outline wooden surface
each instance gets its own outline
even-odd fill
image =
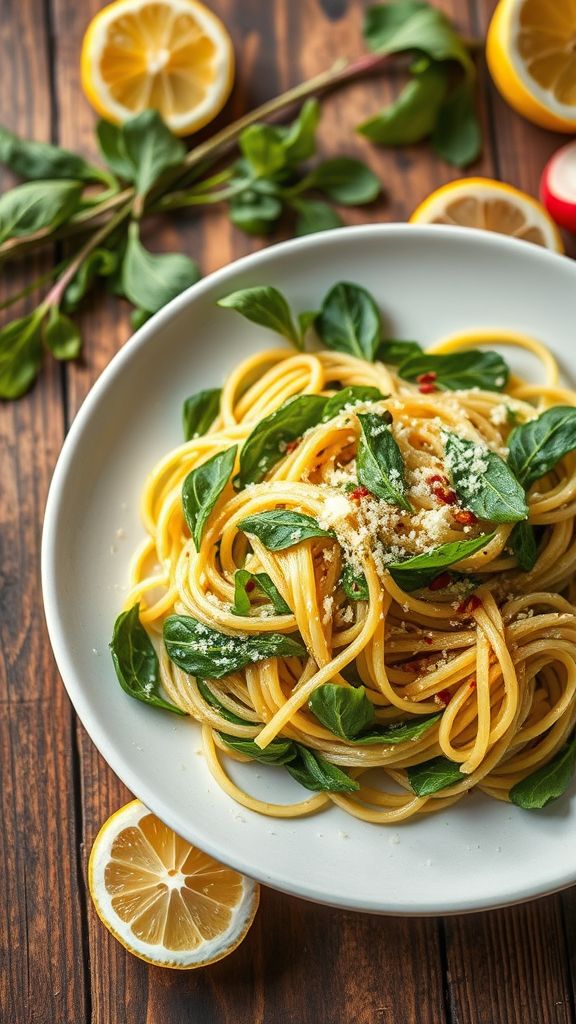
[[[129,333],[125,307],[99,294],[82,317],[85,347],[82,361],[67,368],[48,365],[32,394],[0,410],[1,637],[0,712],[1,823],[0,839],[0,1024],[286,1024],[342,1024],[575,1024],[576,891],[507,910],[441,920],[405,920],[365,916],[315,906],[266,890],[250,937],[232,957],[203,971],[185,973],[156,970],[126,954],[95,918],[85,891],[85,856],[102,821],[130,797],[96,751],[72,711],[54,665],[44,626],[39,583],[40,533],[48,484],[66,429],[93,382]],[[93,156],[93,115],[79,89],[78,58],[82,32],[100,0],[0,0],[1,121],[23,134],[57,141]],[[330,65],[336,56],[361,53],[360,26],[364,3],[351,0],[211,0],[233,34],[238,60],[237,85],[220,123]],[[429,191],[459,174],[421,148],[399,153],[378,150],[357,139],[352,128],[392,94],[395,82],[384,78],[333,95],[325,103],[320,135],[324,155],[361,154],[382,178],[388,198],[365,211],[350,211],[347,221],[403,220]],[[522,122],[495,93],[481,64],[480,94],[485,126],[485,155],[469,173],[498,176],[535,194],[542,163],[562,140]],[[212,211],[203,217],[158,225],[153,238],[156,248],[182,249],[199,258],[205,274],[260,245],[232,229],[222,212]],[[484,35],[493,0],[446,0],[442,5],[469,35]],[[51,254],[35,261],[41,269]]]

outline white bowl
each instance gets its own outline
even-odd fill
[[[565,364],[573,360],[576,264],[533,245],[492,234],[456,228],[376,225],[339,230],[291,241],[247,257],[201,281],[153,317],[113,359],[92,390],[72,425],[54,474],[45,517],[42,563],[46,616],[57,663],[74,706],[96,746],[130,790],[174,830],[219,859],[273,887],[313,900],[359,910],[400,914],[434,914],[482,909],[529,899],[576,882],[576,802],[566,797],[540,812],[528,812],[475,794],[443,812],[390,828],[357,821],[335,808],[311,818],[277,820],[260,816],[236,805],[214,782],[201,755],[197,725],[133,701],[118,687],[108,649],[114,620],[121,606],[130,555],[143,533],[138,514],[139,497],[147,470],[181,439],[181,403],[190,392],[219,383],[242,357],[278,342],[273,335],[216,306],[216,299],[237,288],[265,283],[281,287],[298,310],[315,308],[332,283],[348,279],[368,287],[382,306],[392,337],[413,338],[427,344],[455,330],[477,327],[521,329],[543,340]],[[277,768],[235,766],[233,775],[270,800],[301,799],[302,789]],[[520,359],[508,352],[511,364],[525,374],[535,373],[530,357]]]

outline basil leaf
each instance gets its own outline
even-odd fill
[[[41,323],[45,312],[40,308],[32,313],[9,322],[0,329],[0,399],[14,399],[19,397],[29,389],[37,376],[42,360]]]
[[[302,348],[304,346],[304,339],[309,329],[314,325],[319,314],[317,310],[313,310],[309,311],[304,311],[298,314],[297,319],[300,332]]]
[[[282,214],[282,204],[278,198],[272,195],[261,194],[255,190],[248,190],[233,197],[229,202],[229,214],[231,222],[241,230],[250,235],[267,235],[272,231],[275,224]]]
[[[182,164],[186,151],[183,143],[173,135],[156,110],[150,109],[143,111],[125,122],[122,127],[122,132],[126,156],[133,167],[133,180],[137,193],[141,196],[145,196],[166,170]]]
[[[206,703],[216,710],[217,710],[221,717],[230,722],[237,724],[254,726],[252,721],[242,718],[230,711],[219,701],[205,682],[201,679],[197,679],[196,684],[201,695]]]
[[[0,242],[12,237],[19,237],[48,226],[55,228],[67,220],[78,207],[83,187],[81,182],[57,180],[36,181],[22,184],[0,195]]]
[[[420,355],[424,352],[418,342],[412,341],[389,339],[381,343],[376,355],[377,360],[390,365],[398,365],[404,362],[410,357],[416,355]]]
[[[256,286],[234,292],[218,300],[218,306],[233,309],[252,322],[270,329],[290,340],[297,348],[301,348],[301,341],[300,334],[294,323],[288,302],[279,290],[272,286]]]
[[[237,444],[213,456],[192,470],[185,478],[182,489],[182,504],[184,516],[191,533],[196,548],[198,552],[207,521],[214,507],[230,478],[233,471],[237,452]]]
[[[413,509],[405,495],[404,464],[399,447],[391,432],[388,417],[377,413],[359,413],[357,417],[361,428],[357,452],[357,473],[359,483],[377,497],[408,511]]]
[[[424,587],[448,567],[469,557],[486,546],[495,537],[492,532],[470,540],[451,542],[439,546],[429,553],[418,555],[401,562],[386,565],[394,580],[404,591],[409,592]]]
[[[323,201],[305,198],[291,200],[291,204],[297,213],[295,233],[298,237],[313,233],[330,230],[343,226],[342,218],[334,209]]]
[[[408,781],[414,793],[418,796],[429,796],[442,789],[462,781],[466,776],[461,773],[457,764],[443,756],[438,756],[432,760],[407,768]]]
[[[198,280],[200,275],[197,264],[187,256],[181,253],[170,253],[160,254],[147,252],[139,240],[139,225],[134,222],[129,225],[128,241],[122,265],[121,276],[121,286],[124,294],[133,304],[151,312],[155,312]]]
[[[110,645],[113,662],[118,680],[123,690],[130,696],[144,703],[182,715],[186,715],[180,708],[161,697],[159,692],[160,678],[158,658],[151,641],[139,618],[139,603],[117,617],[114,627],[112,640]]]
[[[511,433],[508,440],[509,451],[508,464],[520,482],[527,488],[536,480],[548,473],[564,456],[576,450],[576,408],[569,406],[556,406],[543,413],[535,419],[515,428]]]
[[[500,355],[491,351],[470,350],[446,355],[437,355],[425,353],[411,356],[401,363],[398,372],[401,377],[413,382],[422,374],[433,372],[437,374],[435,383],[438,387],[453,390],[469,389],[476,387],[485,390],[499,391],[505,387],[509,376],[509,368]]]
[[[576,738],[573,737],[550,762],[518,782],[509,790],[510,801],[521,808],[532,810],[542,808],[552,801],[559,798],[566,790],[570,784],[573,774],[576,761]]]
[[[465,167],[475,161],[480,154],[482,146],[481,128],[476,114],[474,96],[470,83],[467,79],[455,87],[442,104],[432,136],[432,146],[439,156],[454,166]]]
[[[344,156],[324,161],[312,170],[305,180],[307,188],[315,188],[324,193],[334,201],[343,205],[363,205],[373,201],[381,194],[381,185],[379,180],[366,164],[356,159]]]
[[[369,591],[366,579],[363,573],[356,573],[351,564],[346,564],[343,569],[339,582],[347,597],[352,601],[364,601],[369,600]]]
[[[374,723],[375,714],[373,705],[366,695],[365,687],[346,687],[328,683],[319,686],[312,694],[309,700],[309,707],[321,723],[329,730],[336,735],[347,740],[355,739],[357,735],[365,730]]]
[[[496,523],[509,522],[517,522],[527,518],[528,512],[524,490],[504,460],[494,452],[452,433],[447,433],[445,437],[446,463],[454,489],[464,507],[470,510],[479,518]]]
[[[226,734],[220,732],[221,739],[234,750],[259,762],[266,764],[285,765],[296,757],[295,744],[289,740],[273,740],[265,749],[261,749],[254,741]]]
[[[508,543],[516,557],[519,568],[524,571],[530,571],[534,566],[538,557],[538,547],[534,527],[524,521],[516,524],[513,529],[508,540]]]
[[[250,483],[260,482],[271,468],[282,458],[286,444],[302,436],[305,431],[319,423],[327,401],[325,397],[309,394],[305,394],[287,400],[275,411],[258,422],[243,444],[240,456],[239,483],[241,488]]]
[[[183,428],[185,440],[187,441],[206,434],[218,415],[220,407],[221,388],[203,390],[187,398],[183,404]]]
[[[96,127],[96,133],[99,147],[103,157],[111,171],[121,179],[127,182],[134,182],[135,168],[126,151],[125,141],[122,128],[104,120],[98,120]]]
[[[275,633],[232,635],[219,632],[188,616],[172,615],[165,620],[163,630],[164,640],[167,652],[172,661],[186,672],[204,679],[218,679],[254,663],[274,657],[306,657],[306,650],[301,644],[290,637]]]
[[[330,531],[322,529],[312,517],[294,511],[278,509],[259,513],[247,517],[238,523],[238,529],[247,534],[252,534],[258,538],[268,550],[276,551],[286,549],[311,538],[322,537],[334,538],[334,534]]]
[[[353,355],[371,362],[375,359],[376,353],[382,339],[382,327],[380,313],[372,296],[363,288],[355,284],[343,282],[335,285],[324,299],[316,325],[317,333],[327,348]]]
[[[106,176],[102,170],[90,164],[77,154],[64,148],[47,143],[22,139],[3,126],[0,126],[0,162],[21,177],[28,180],[49,179],[69,179],[88,182],[105,180]]]
[[[80,332],[76,324],[56,307],[52,307],[48,321],[45,325],[43,332],[43,340],[56,359],[61,360],[75,359],[79,355],[82,345]]]
[[[402,91],[396,101],[358,126],[358,132],[376,143],[391,146],[402,146],[416,143],[429,136],[434,130],[448,86],[448,71],[439,64],[431,64],[420,73],[414,75]]]
[[[285,148],[276,128],[266,124],[252,124],[241,132],[238,142],[241,152],[252,169],[255,176],[270,176],[285,166],[286,162]]]
[[[354,738],[353,742],[358,745],[368,745],[376,743],[388,745],[394,745],[410,741],[414,742],[441,718],[441,712],[428,716],[419,717],[416,721],[408,722],[399,722],[376,727],[368,732]]]
[[[344,388],[329,398],[326,403],[322,417],[322,422],[327,422],[335,417],[341,412],[356,405],[384,400],[387,396],[383,395],[377,388],[370,386],[352,385]]]
[[[360,788],[359,783],[319,754],[297,743],[293,743],[296,750],[296,759],[285,765],[287,770],[294,779],[307,789],[314,791],[343,792],[355,792]]]
[[[315,135],[320,115],[320,105],[318,100],[312,98],[305,101],[296,118],[290,126],[278,126],[276,130],[282,143],[286,162],[291,165],[296,164],[308,159],[314,154],[316,147]]]
[[[73,312],[78,307],[97,277],[107,277],[116,271],[119,260],[118,253],[99,247],[91,252],[81,264],[77,272],[65,290],[63,301],[63,305],[67,312]]]
[[[363,31],[365,40],[370,48],[377,52],[395,53],[410,50],[420,51],[436,61],[457,61],[469,76],[474,73],[473,64],[462,42],[443,13],[429,4],[415,0],[402,0],[402,2],[389,3],[368,8],[366,12]]]
[[[253,573],[245,569],[240,569],[235,572],[234,581],[235,585],[234,598],[234,603],[231,610],[236,615],[249,615],[251,608],[251,602],[249,594],[256,592],[254,596],[258,596],[258,592],[268,598],[272,605],[277,615],[291,615],[291,609],[284,600],[268,574],[264,573]]]

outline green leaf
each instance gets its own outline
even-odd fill
[[[527,488],[535,481],[553,469],[562,458],[576,449],[576,408],[569,406],[555,406],[534,419],[514,429],[508,439],[509,452],[508,464],[520,482]]]
[[[369,599],[369,591],[367,582],[363,573],[357,573],[354,569],[351,564],[346,564],[343,569],[339,582],[348,598],[352,601],[365,601]]]
[[[183,404],[183,429],[185,440],[187,441],[206,434],[219,414],[222,388],[214,388],[200,391],[186,399]]]
[[[287,444],[301,437],[306,430],[320,422],[327,402],[326,397],[310,394],[305,394],[289,399],[273,412],[259,421],[247,438],[242,447],[240,456],[239,485],[241,489],[251,483],[257,483],[264,479],[267,473],[283,456]]]
[[[389,3],[369,8],[366,12],[363,33],[368,46],[376,52],[397,53],[407,50],[420,52],[437,61],[446,61],[450,60],[458,62],[468,75],[472,75],[474,71],[473,64],[465,47],[445,15],[436,8],[427,3],[402,0],[402,2]]]
[[[124,294],[133,304],[154,313],[191,285],[197,282],[200,276],[197,264],[184,254],[178,253],[154,254],[147,251],[140,242],[138,224],[134,221],[129,228],[128,242],[122,265],[121,276],[121,286]]]
[[[301,341],[301,347],[304,348],[304,339],[309,329],[314,325],[319,314],[319,311],[315,310],[311,310],[309,311],[304,311],[298,314],[297,318]]]
[[[392,434],[390,427],[390,413],[368,413],[357,414],[361,430],[358,443],[357,456],[357,474],[359,483],[377,497],[408,511],[412,511],[412,507],[406,496],[406,486],[404,476],[404,462],[398,445]]]
[[[127,611],[120,614],[116,620],[110,647],[117,678],[123,690],[130,696],[144,703],[167,710],[179,715],[186,714],[180,708],[162,698],[159,691],[160,683],[159,665],[157,656],[151,641],[139,618],[139,603]]]
[[[509,791],[509,795],[511,802],[522,808],[531,810],[540,809],[564,794],[570,784],[573,774],[576,761],[576,737],[572,738],[551,761],[515,784]]]
[[[278,126],[276,130],[283,146],[286,161],[290,166],[309,159],[315,152],[316,148],[315,134],[320,116],[320,105],[318,100],[312,98],[305,101],[296,118],[290,126]]]
[[[393,339],[386,339],[380,346],[376,354],[377,360],[389,365],[399,365],[414,356],[424,354],[419,342]]]
[[[266,235],[270,233],[282,213],[282,202],[275,196],[260,193],[254,189],[250,189],[232,198],[229,203],[229,213],[231,222],[241,230],[251,235]]]
[[[321,723],[334,734],[346,740],[354,739],[374,723],[375,719],[374,706],[368,698],[364,687],[343,686],[329,683],[318,686],[309,699],[309,707]]]
[[[395,745],[406,742],[414,742],[442,717],[441,713],[437,713],[430,716],[420,717],[412,721],[400,722],[375,727],[368,732],[354,738],[353,742],[358,745],[369,745],[374,744]]]
[[[294,779],[307,789],[314,791],[343,792],[355,792],[360,788],[359,783],[319,754],[295,742],[296,754],[296,759],[285,765],[287,770]]]
[[[44,343],[58,360],[68,360],[78,358],[82,345],[81,334],[76,324],[56,307],[52,307],[47,323],[44,325],[43,336]]]
[[[439,64],[431,64],[419,74],[414,75],[393,103],[358,126],[358,131],[373,142],[390,146],[402,146],[416,143],[429,136],[434,130],[447,89],[448,78],[446,69]]]
[[[111,171],[121,179],[127,182],[133,182],[135,177],[135,168],[127,153],[123,131],[121,127],[104,120],[98,120],[96,127],[96,133],[99,147],[103,157]]]
[[[503,459],[490,449],[452,433],[444,434],[446,461],[453,487],[462,505],[474,513],[477,517],[494,523],[515,522],[526,519],[528,512],[524,489]]]
[[[424,587],[448,567],[469,557],[486,546],[495,536],[491,533],[465,541],[450,542],[439,546],[429,553],[418,555],[401,562],[388,564],[387,567],[396,583],[405,591],[409,592]]]
[[[75,311],[85,296],[97,277],[107,277],[116,271],[119,261],[118,253],[99,247],[91,252],[81,264],[77,272],[65,290],[63,301],[63,306],[67,312]]]
[[[401,363],[398,372],[401,377],[414,382],[420,375],[433,372],[437,375],[435,383],[440,388],[451,390],[464,390],[476,387],[485,390],[500,391],[506,386],[509,375],[509,367],[500,355],[491,351],[470,350],[444,355],[435,355],[424,352],[420,355],[414,354]]]
[[[46,311],[40,308],[29,314],[8,323],[0,329],[0,399],[14,399],[19,397],[29,389],[37,376],[42,360],[41,323]]]
[[[221,739],[234,750],[252,759],[265,764],[284,765],[294,760],[296,753],[294,742],[288,740],[273,740],[265,749],[261,749],[254,741],[226,734],[220,732]]]
[[[219,701],[209,687],[203,680],[197,678],[196,684],[201,695],[205,702],[219,713],[221,717],[230,722],[237,724],[254,726],[253,722],[247,719],[243,719],[232,712]]]
[[[138,307],[133,309],[130,315],[130,320],[132,328],[135,332],[137,330],[147,322],[153,314],[148,310]]]
[[[418,796],[429,796],[442,789],[460,782],[466,777],[460,772],[458,764],[443,756],[438,756],[432,760],[407,768],[408,781],[414,793]]]
[[[64,148],[47,143],[21,139],[4,126],[0,126],[0,162],[25,180],[52,179],[71,179],[77,181],[101,181],[105,176],[102,170],[90,164],[79,155]]]
[[[144,197],[168,169],[176,167],[183,163],[186,151],[183,143],[172,134],[156,110],[147,109],[125,122],[122,127],[125,153],[133,168],[133,181],[138,194]]]
[[[284,509],[278,509],[270,511],[258,513],[241,520],[238,524],[238,529],[247,534],[256,536],[267,549],[274,551],[283,550],[309,539],[320,537],[334,538],[334,534],[330,531],[322,529],[313,518],[305,514]]]
[[[352,283],[341,282],[335,285],[325,297],[316,325],[317,333],[327,348],[346,353],[373,362],[382,339],[382,328],[380,312],[373,298],[364,288]]]
[[[277,129],[267,124],[253,124],[243,130],[239,137],[238,143],[244,157],[249,164],[255,176],[269,176],[284,167],[286,163],[285,147]]]
[[[305,180],[306,186],[310,188],[315,188],[324,193],[334,201],[343,205],[360,205],[370,203],[378,197],[381,191],[381,185],[379,180],[366,164],[354,158],[343,156],[324,161],[312,170]]]
[[[249,665],[274,657],[306,657],[306,650],[301,644],[290,637],[275,633],[233,635],[219,632],[188,616],[172,615],[165,620],[163,628],[164,640],[167,652],[172,661],[186,672],[204,679],[217,679],[242,669]]]
[[[83,187],[83,183],[61,180],[48,180],[36,182],[27,182],[0,195],[0,242],[12,237],[20,237],[48,226],[54,228],[65,222],[78,208]]]
[[[185,478],[182,489],[182,504],[184,516],[197,550],[199,550],[206,523],[219,498],[231,477],[234,467],[238,446],[234,445],[228,449],[218,453],[192,470]]]
[[[218,306],[233,309],[252,322],[270,329],[290,340],[297,348],[301,347],[300,333],[294,323],[288,302],[280,291],[272,286],[257,286],[236,291],[218,300]]]
[[[434,149],[447,162],[458,167],[465,167],[472,163],[479,157],[482,147],[482,134],[475,107],[474,95],[470,82],[465,79],[447,97],[441,107],[431,141]]]
[[[538,558],[538,547],[534,527],[525,521],[516,523],[508,539],[508,544],[512,549],[520,569],[527,572],[533,568]]]
[[[240,569],[235,571],[234,582],[235,586],[234,595],[234,603],[231,610],[234,614],[245,616],[250,614],[251,606],[251,595],[267,597],[273,607],[277,615],[291,615],[291,610],[280,594],[269,575],[265,573],[253,573],[245,569]]]
[[[342,412],[351,409],[360,404],[365,404],[384,400],[387,396],[383,395],[378,389],[372,386],[352,385],[344,388],[329,398],[326,403],[322,417],[322,422],[327,422]]]
[[[313,233],[339,228],[344,224],[338,212],[326,203],[318,200],[299,198],[292,200],[291,204],[297,213],[295,233],[298,237]]]

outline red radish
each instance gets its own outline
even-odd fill
[[[576,234],[576,140],[559,149],[550,159],[543,170],[540,183],[540,195],[543,203],[553,220],[560,226]]]

